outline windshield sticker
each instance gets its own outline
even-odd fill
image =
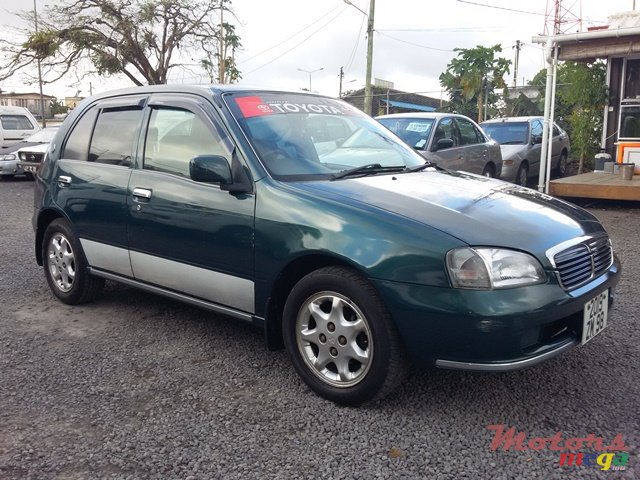
[[[344,115],[355,114],[350,106],[341,104],[337,102],[325,101],[319,99],[313,102],[297,101],[293,101],[278,99],[267,99],[257,96],[234,98],[244,118],[249,118],[254,116],[280,114],[293,113],[302,113],[325,114]]]
[[[428,131],[431,125],[431,124],[420,123],[416,122],[412,122],[406,127],[406,131],[410,131],[419,133],[423,133]]]

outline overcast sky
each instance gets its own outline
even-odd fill
[[[515,41],[520,40],[524,44],[521,51],[518,84],[531,79],[544,64],[541,47],[532,43],[530,38],[543,32],[547,3],[552,4],[553,0],[531,0],[524,2],[509,0],[376,0],[374,46],[373,77],[393,82],[396,89],[421,93],[438,98],[441,94],[438,77],[455,54],[452,49],[499,44],[503,45],[503,56],[513,61]],[[333,96],[338,96],[340,66],[345,70],[343,90],[358,89],[364,86],[366,52],[366,16],[342,0],[233,0],[233,6],[239,20],[235,22],[244,47],[237,57],[244,83],[294,89],[309,88],[309,74],[298,70],[321,70],[311,74],[312,90]],[[605,24],[609,14],[632,10],[634,0],[582,0],[583,27]],[[73,77],[45,88],[45,93],[60,97],[72,95],[79,89],[84,97],[89,94],[89,79],[78,84]],[[14,24],[18,21],[9,12],[32,6],[32,0],[0,0],[1,24]],[[171,83],[204,83],[207,76],[198,72],[175,69],[171,75]],[[131,85],[126,79],[99,80],[92,79],[93,92]],[[38,87],[23,85],[18,77],[0,84],[2,90],[33,91]],[[563,6],[580,16],[580,0],[564,0]],[[351,0],[362,11],[368,11],[369,0]],[[37,0],[38,9],[43,10],[52,0]],[[512,70],[507,83],[514,81]]]

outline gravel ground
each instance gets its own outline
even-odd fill
[[[640,204],[596,204],[590,208],[608,228],[619,256],[623,259],[624,272],[607,329],[589,344],[532,369],[505,374],[474,374],[443,371],[419,372],[386,400],[358,409],[339,407],[312,394],[297,377],[284,353],[267,351],[260,331],[229,319],[116,284],[108,284],[103,297],[90,305],[69,308],[54,299],[34,258],[31,229],[32,183],[18,179],[0,182],[1,225],[0,288],[0,479],[213,479],[304,478],[493,479],[640,479],[639,436],[638,279],[640,275]],[[600,471],[598,467],[559,466],[559,453],[548,451],[491,451],[491,424],[504,424],[531,437],[562,433],[564,437],[602,436],[607,443],[621,433],[631,457],[625,471]]]

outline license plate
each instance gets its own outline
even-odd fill
[[[586,343],[602,331],[607,326],[608,306],[608,290],[606,290],[585,304],[583,322],[583,329],[581,343],[584,344]]]
[[[26,165],[24,166],[23,167],[24,171],[30,173],[36,173],[38,167],[34,165]]]

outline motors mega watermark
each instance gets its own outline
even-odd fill
[[[628,449],[624,442],[622,434],[617,434],[608,445],[602,437],[590,434],[585,437],[573,437],[565,439],[562,433],[558,432],[551,437],[532,437],[528,441],[524,432],[516,432],[515,426],[507,429],[505,425],[490,425],[486,428],[495,432],[490,446],[491,450],[513,451],[540,451],[545,449],[555,452],[559,452],[559,465],[564,466],[600,466],[602,470],[625,470],[629,460]],[[589,453],[579,452],[584,449],[591,449],[597,453]]]

